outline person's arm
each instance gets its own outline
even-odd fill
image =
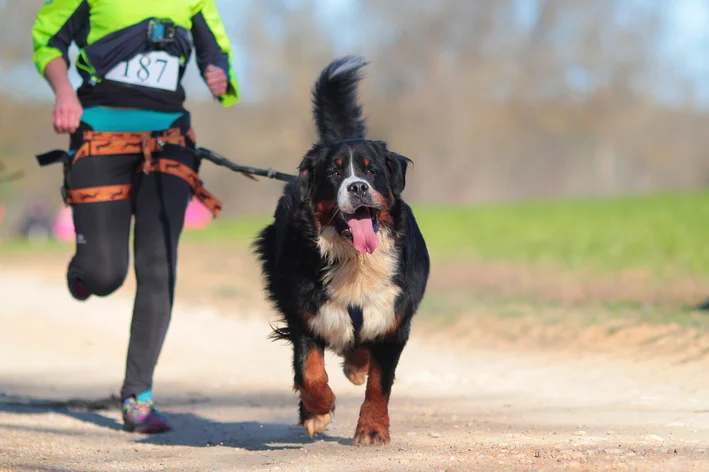
[[[79,125],[83,110],[68,77],[68,67],[70,63],[68,55],[69,47],[79,33],[83,28],[88,17],[88,3],[84,0],[54,0],[43,5],[39,11],[32,29],[32,35],[34,50],[33,61],[39,73],[47,80],[55,95],[55,104],[52,118],[56,133],[74,132]]]
[[[197,64],[212,94],[220,99],[221,103],[226,107],[233,105],[239,100],[239,91],[238,82],[232,66],[232,53],[229,40],[218,12],[213,0],[202,0],[192,19],[192,35],[194,39]]]
[[[52,118],[54,128],[57,133],[73,133],[79,127],[83,109],[75,91],[68,77],[68,73],[67,64],[63,58],[59,57],[54,59],[46,65],[44,72],[45,78],[49,83],[55,95],[55,105],[53,109]]]

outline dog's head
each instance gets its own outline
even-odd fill
[[[409,159],[388,150],[385,142],[365,139],[365,124],[357,97],[357,88],[365,62],[362,58],[348,56],[331,62],[321,73],[313,88],[313,115],[320,139],[302,160],[299,171],[299,188],[302,201],[310,203],[320,234],[333,228],[338,236],[350,242],[358,252],[372,254],[379,244],[378,232],[394,228],[390,211],[396,203],[405,187],[406,172]]]
[[[302,198],[311,203],[316,222],[321,232],[332,227],[340,237],[350,242],[358,252],[372,254],[379,244],[378,233],[383,230],[391,230],[393,222],[390,211],[396,203],[405,187],[406,171],[410,159],[390,151],[384,142],[361,139],[347,139],[334,146],[315,146],[300,164],[299,185]]]

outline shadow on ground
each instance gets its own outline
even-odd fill
[[[174,413],[167,415],[176,430],[167,434],[146,437],[137,441],[141,443],[168,446],[208,447],[216,446],[221,447],[239,448],[251,451],[264,451],[298,449],[317,440],[328,442],[333,442],[343,445],[352,445],[352,439],[321,435],[314,439],[309,438],[303,428],[294,424],[251,422],[216,422],[191,413]]]
[[[265,394],[256,398],[252,395],[192,399],[188,398],[168,398],[160,403],[169,410],[163,412],[175,429],[168,433],[150,436],[135,436],[137,443],[168,446],[205,447],[226,447],[257,451],[296,449],[314,442],[305,432],[303,428],[293,423],[244,421],[240,422],[221,422],[212,420],[191,412],[170,412],[169,408],[182,407],[199,404],[217,408],[221,407],[236,406],[248,408],[288,408],[295,412],[294,399],[291,395]],[[59,414],[115,432],[123,432],[122,423],[116,420],[120,411],[120,400],[115,395],[107,398],[57,400],[23,396],[9,396],[0,394],[0,413],[35,415],[49,413]],[[314,440],[337,443],[343,445],[352,445],[352,439],[321,435]],[[77,434],[62,430],[55,430],[55,434]],[[15,429],[10,425],[0,426],[5,429]]]

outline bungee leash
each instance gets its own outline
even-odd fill
[[[233,171],[241,174],[253,180],[257,180],[254,175],[265,177],[271,179],[287,182],[295,180],[297,176],[276,171],[271,168],[265,169],[261,169],[249,166],[245,166],[239,165],[216,153],[208,149],[200,147],[195,152],[199,158],[205,159],[217,165],[225,167]]]

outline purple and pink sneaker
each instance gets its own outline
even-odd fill
[[[155,434],[169,432],[172,428],[162,414],[161,414],[154,408],[152,400],[146,401],[140,401],[132,396],[123,401],[123,418],[125,431],[146,434]]]

